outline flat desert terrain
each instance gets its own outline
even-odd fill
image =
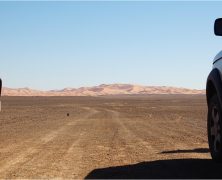
[[[221,168],[222,164],[214,163],[211,159],[208,149],[206,129],[207,106],[204,95],[149,95],[145,96],[74,97],[2,97],[2,111],[0,115],[0,178],[113,178],[222,178]]]

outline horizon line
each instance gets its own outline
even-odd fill
[[[97,87],[105,85],[107,86],[108,85],[129,85],[134,86],[151,87],[165,87],[172,88],[185,89],[194,90],[198,90],[203,91],[201,90],[205,90],[207,89],[203,89],[191,88],[178,86],[166,85],[146,85],[134,83],[102,83],[100,84],[94,85],[88,86],[90,85],[86,86],[82,86],[76,87],[69,86],[58,89],[59,88],[52,89],[48,89],[46,90],[38,88],[34,88],[26,86],[22,87],[16,87],[2,86],[2,88],[15,89],[26,89],[40,91],[48,92],[51,91],[58,91],[66,89],[75,89],[86,88]]]

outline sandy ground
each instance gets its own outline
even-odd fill
[[[117,97],[8,97],[3,97],[2,108],[0,115],[0,178],[215,178],[222,177],[221,169],[222,165],[214,163],[210,158],[207,142],[206,129],[206,117],[207,109],[204,95],[179,95],[151,95],[149,96],[131,97],[127,96]]]

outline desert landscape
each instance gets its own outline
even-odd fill
[[[208,148],[206,129],[206,117],[207,109],[205,95],[166,95],[131,95],[84,97],[2,97],[2,111],[0,114],[0,178],[116,178],[222,178],[221,169],[221,165],[214,163],[211,159]]]
[[[219,61],[222,56],[222,52],[215,54],[221,49],[220,40],[212,35],[222,35],[217,27],[222,20],[219,14],[222,6],[222,2],[216,1],[110,1],[93,1],[89,0],[77,1],[4,1],[0,2],[0,40],[0,65],[0,179],[155,179],[218,178],[222,179],[222,165],[212,160],[208,145],[207,124],[208,109],[205,95],[209,92],[208,101],[210,105],[209,122],[210,145],[214,144],[215,156],[220,148],[220,137],[221,133],[219,108],[221,103],[214,93],[220,89],[220,74],[222,68]]]
[[[131,84],[101,84],[101,85],[89,87],[71,88],[66,88],[58,90],[50,90],[46,91],[27,88],[11,88],[3,87],[3,93],[2,91],[3,96],[91,96],[124,95],[139,95],[160,94],[205,94],[205,90],[190,89],[186,88],[182,88],[166,86],[147,86]]]

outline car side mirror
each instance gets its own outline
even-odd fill
[[[215,35],[220,36],[222,36],[222,18],[219,18],[215,20],[214,27],[214,31]]]

